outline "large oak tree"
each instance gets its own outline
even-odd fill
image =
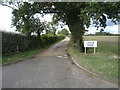
[[[63,3],[54,3],[55,7],[59,12],[55,17],[57,17],[59,21],[60,20],[62,19],[68,26],[71,32],[73,39],[74,44],[78,45],[81,51],[85,50],[83,48],[83,40],[82,36],[83,36],[85,31],[85,27],[89,27],[92,20],[94,25],[95,23],[97,28],[99,27],[99,26],[104,28],[106,27],[106,23],[107,19],[111,19],[111,21],[117,24],[120,20],[120,2],[65,2]]]

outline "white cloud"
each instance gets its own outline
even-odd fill
[[[113,25],[111,26],[106,26],[106,27],[104,31],[105,32],[109,32],[114,34],[118,34],[118,25]],[[86,33],[89,34],[95,34],[95,33],[100,31],[100,27],[97,31],[97,28],[92,26],[93,27],[90,27],[86,30],[90,30]]]
[[[118,25],[111,25],[113,26],[108,26],[105,28],[105,32],[109,32],[114,34],[118,34]]]
[[[36,17],[37,17],[41,19],[43,21],[51,22],[52,20],[53,14],[47,14],[42,17],[39,13],[38,13],[34,15],[36,19]]]
[[[95,32],[99,32],[100,30],[99,28],[97,31],[97,28],[92,26],[93,27],[89,27],[87,30],[89,31],[85,33],[89,34],[95,34]]]
[[[0,18],[0,29],[8,31],[14,31],[12,27],[11,29],[11,24],[12,20],[11,22],[12,16],[12,9],[8,7],[4,6],[0,6],[0,13],[1,11]]]
[[[44,18],[47,22],[51,22],[52,20],[53,14],[46,14],[44,17]]]

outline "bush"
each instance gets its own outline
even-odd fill
[[[42,36],[42,40],[43,44],[47,46],[48,45],[55,43],[57,41],[61,40],[65,38],[64,36],[59,36],[61,35],[57,36],[54,36],[45,34],[45,35]]]
[[[28,46],[27,39],[26,38],[28,37],[17,34],[10,33],[4,32],[2,32],[2,53],[3,55],[7,53],[21,51],[27,48]]]
[[[43,44],[40,43],[40,39],[38,37],[34,36],[28,37],[24,35],[12,33],[2,32],[2,54],[4,55],[12,53],[21,52],[22,52],[26,50],[38,48],[44,47],[41,45],[47,46],[54,43],[59,40],[64,39],[64,37],[62,36],[56,36],[44,35],[40,38],[42,38],[42,42]]]

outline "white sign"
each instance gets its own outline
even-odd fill
[[[87,50],[86,52],[86,47],[94,47],[94,55],[96,50],[95,49],[97,46],[97,41],[84,41],[85,53],[86,55]]]
[[[84,41],[84,47],[97,47],[97,41]]]

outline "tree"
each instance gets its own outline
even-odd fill
[[[7,1],[2,2],[4,1],[0,1],[0,3],[2,6],[6,6],[14,10],[20,9],[19,8],[23,3],[18,1],[18,2],[9,1],[9,2],[6,0]]]
[[[41,12],[43,8],[42,8],[44,4],[47,5],[44,3],[38,3],[36,2],[32,3],[24,2],[18,9],[14,9],[12,13],[13,13],[13,17],[12,22],[13,20],[13,25],[16,26],[16,31],[18,31],[30,37],[32,34],[32,33],[36,33],[38,37],[38,41],[41,45],[42,47],[43,45],[43,43],[41,37],[41,33],[44,32],[42,31],[46,29],[46,22],[40,20],[40,18],[35,16],[37,14],[41,15],[42,16],[43,16],[43,12],[42,14]]]
[[[55,8],[60,12],[56,15],[55,15],[58,19],[59,20],[63,20],[64,23],[65,21],[68,26],[70,30],[74,41],[73,41],[78,47],[79,45],[79,47],[81,51],[85,50],[83,48],[83,41],[82,36],[84,35],[85,27],[89,27],[90,25],[91,19],[95,25],[96,24],[97,29],[100,25],[100,27],[104,27],[105,29],[106,25],[106,21],[108,17],[109,20],[110,18],[112,22],[116,23],[120,20],[119,16],[120,12],[120,2],[98,2],[100,3],[96,2],[67,2],[63,3],[63,2],[61,3],[54,3]]]
[[[47,34],[51,34],[51,35],[55,36],[56,32],[56,23],[53,21],[52,21],[48,23],[48,27],[49,27],[47,31]]]
[[[18,31],[25,34],[29,36],[31,36],[31,32],[32,33],[36,32],[36,29],[38,32],[38,27],[43,30],[43,24],[45,23],[40,22],[38,18],[36,20],[34,16],[36,14],[41,14],[41,16],[45,13],[41,13],[43,9],[44,6],[45,8],[46,3],[40,3],[36,2],[32,3],[24,2],[18,9],[14,9],[12,13],[13,13],[13,17],[12,22],[13,20],[13,25],[16,26],[16,31]],[[40,33],[39,35],[37,31],[37,33],[40,37]]]
[[[37,17],[38,18],[33,18],[31,22],[32,24],[31,25],[31,29],[33,29],[33,32],[31,33],[36,33],[38,37],[39,42],[42,46],[43,44],[41,36],[42,33],[46,27],[45,24],[45,22],[41,22],[41,20]]]
[[[68,33],[67,29],[63,28],[65,29],[63,29],[57,33],[65,36],[69,35],[69,31]]]
[[[95,35],[113,35],[111,33],[107,32],[96,32]]]
[[[45,23],[46,22],[42,22],[37,16],[37,18],[33,18],[31,22],[31,25],[33,26],[31,26],[33,30],[33,33],[37,33],[37,37],[38,35],[39,39],[41,35],[45,28],[46,28]]]

